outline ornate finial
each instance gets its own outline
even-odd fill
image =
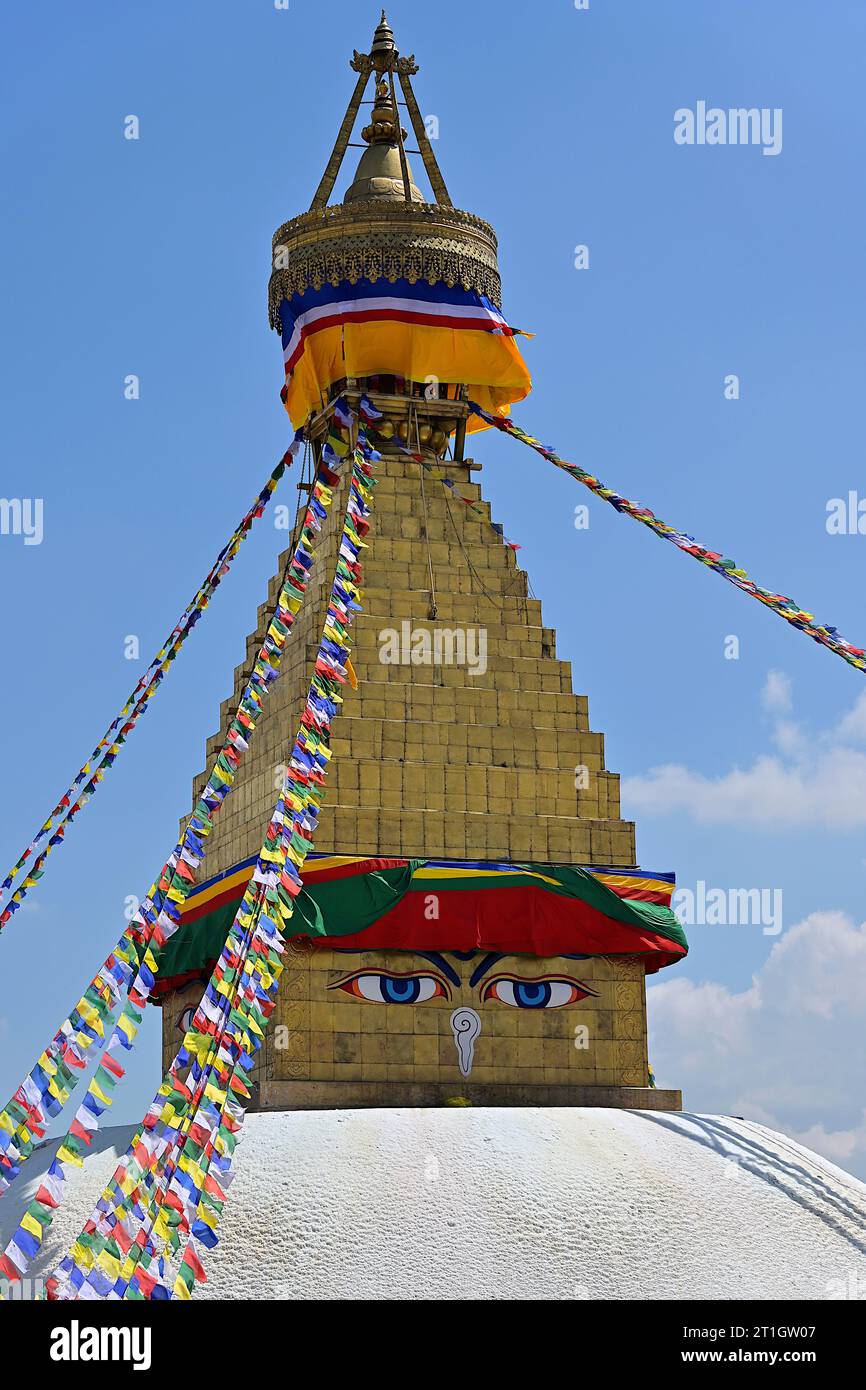
[[[370,78],[374,77],[375,89],[370,122],[360,133],[368,147],[361,160],[355,178],[344,196],[345,203],[402,200],[407,204],[424,202],[424,197],[413,181],[405,147],[406,131],[402,128],[396,86],[398,80],[436,204],[450,209],[452,204],[434,154],[411,84],[411,77],[419,70],[413,55],[401,57],[395,45],[393,32],[383,9],[380,21],[374,33],[370,54],[355,51],[349,65],[357,74],[357,81],[327,166],[312,201],[310,211],[320,211],[327,207],[352,135]]]
[[[383,9],[381,20],[375,32],[368,60],[375,75],[375,89],[370,122],[360,133],[368,147],[361,159],[354,180],[343,196],[347,205],[360,201],[377,200],[423,202],[423,195],[412,180],[404,144],[407,133],[401,126],[395,92],[394,71],[398,56],[392,32]]]
[[[368,144],[381,143],[395,143],[397,139],[398,119],[398,112],[387,82],[383,76],[376,79],[375,98],[371,115],[371,122],[361,132],[363,140]],[[400,131],[403,140],[405,140],[407,133],[401,126]]]
[[[375,31],[371,51],[371,56],[390,54],[395,51],[394,36],[383,9],[381,15],[381,19]]]

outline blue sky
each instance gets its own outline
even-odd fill
[[[423,113],[439,117],[438,155],[455,202],[490,219],[499,232],[506,316],[538,335],[525,349],[536,387],[517,419],[571,458],[865,645],[864,536],[827,534],[827,501],[866,487],[862,409],[866,110],[861,99],[866,13],[857,0],[730,0],[722,7],[685,0],[591,0],[586,12],[563,0],[531,7],[441,2],[388,7],[399,45],[422,63],[416,86]],[[379,11],[352,3],[292,0],[286,12],[263,0],[121,6],[19,9],[5,21],[0,139],[10,206],[0,228],[2,496],[44,498],[43,544],[0,536],[1,721],[5,732],[0,858],[12,862],[133,685],[139,669],[124,659],[124,637],[138,635],[144,662],[157,647],[287,442],[278,342],[267,328],[266,287],[272,230],[310,203],[353,85],[347,57],[367,44]],[[690,960],[651,988],[652,1052],[660,1084],[685,1085],[687,1106],[761,1117],[866,1173],[862,1035],[866,1010],[864,677],[508,439],[479,440],[485,491],[528,571],[614,769],[623,775],[623,814],[637,820],[640,862],[677,871],[680,884],[782,890],[784,931],[769,938],[759,925],[692,926]],[[142,893],[167,854],[280,544],[268,523],[255,533],[125,754],[0,944],[0,1090],[13,1089],[121,929],[125,897]],[[697,104],[782,108],[783,150],[676,145],[673,112]],[[136,1119],[157,1082],[157,1026],[151,1021],[116,1116]],[[574,506],[590,503],[590,529],[573,528]],[[141,399],[124,400],[126,374],[140,376]],[[141,139],[122,138],[126,115],[140,117]],[[589,270],[574,269],[575,245],[589,246]],[[724,378],[739,375],[740,399],[725,400]],[[739,659],[724,659],[727,637],[738,637]]]

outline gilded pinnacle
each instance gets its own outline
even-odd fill
[[[383,9],[381,15],[381,19],[375,31],[371,51],[371,55],[395,52],[394,36]]]

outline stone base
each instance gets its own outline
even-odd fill
[[[260,1083],[251,1108],[260,1111],[324,1110],[379,1108],[440,1108],[459,1098],[479,1107],[595,1107],[677,1112],[682,1110],[682,1091],[641,1087],[590,1085],[496,1084],[464,1082],[459,1084],[384,1081],[368,1082],[267,1081]]]

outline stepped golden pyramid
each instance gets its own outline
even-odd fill
[[[605,769],[603,735],[590,729],[587,697],[573,694],[571,664],[556,657],[556,640],[476,482],[481,465],[465,455],[471,400],[503,413],[529,389],[528,376],[509,330],[474,327],[477,312],[502,324],[495,235],[487,223],[452,206],[412,90],[415,58],[400,58],[384,13],[369,54],[354,54],[357,87],[311,210],[276,233],[270,296],[272,325],[282,329],[288,373],[285,398],[294,423],[304,425],[314,469],[341,401],[356,413],[363,395],[380,416],[370,438],[382,457],[364,560],[363,609],[353,623],[353,675],[334,729],[326,797],[304,879],[325,929],[293,940],[272,1024],[252,1075],[259,1109],[435,1104],[454,1099],[483,1104],[604,1105],[678,1110],[681,1094],[648,1084],[645,974],[685,953],[669,906],[672,878],[642,873],[636,866],[634,825],[621,819],[618,775]],[[213,834],[205,879],[191,896],[161,972],[164,1065],[173,1057],[228,925],[268,823],[314,666],[340,541],[349,470],[345,468],[319,539],[307,593],[261,723]],[[218,753],[277,598],[292,547],[282,555],[206,757]],[[370,78],[375,92],[358,173],[340,204],[328,204]],[[394,79],[398,79],[435,200],[427,204],[413,181]],[[433,314],[464,315],[462,333]],[[658,918],[641,930],[650,903]]]

